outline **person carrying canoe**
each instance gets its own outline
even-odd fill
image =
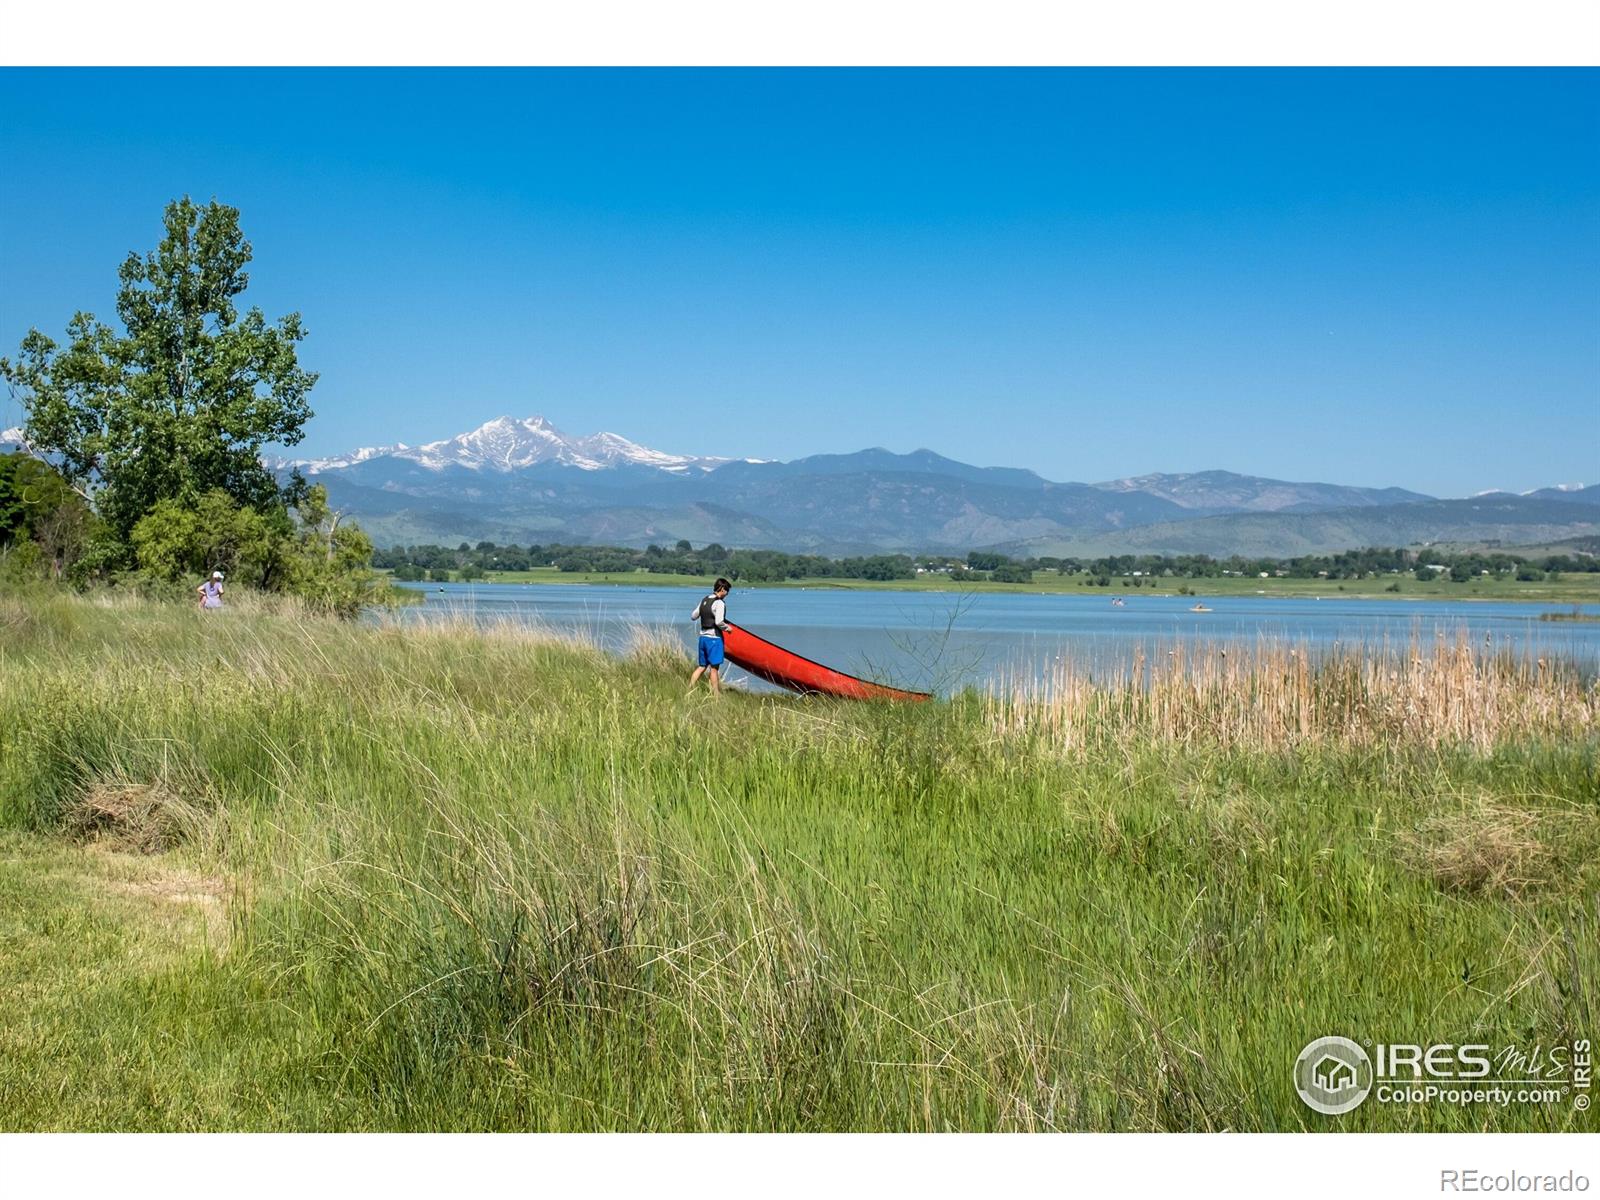
[[[697,652],[697,665],[690,679],[691,690],[698,682],[703,673],[707,673],[712,694],[720,694],[719,670],[724,660],[723,631],[727,628],[725,600],[732,588],[727,578],[718,578],[714,584],[713,592],[702,599],[690,615],[700,625]]]
[[[222,571],[213,571],[210,580],[199,586],[196,590],[200,598],[199,605],[201,610],[222,608],[223,584],[224,577]]]

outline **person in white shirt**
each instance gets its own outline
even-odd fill
[[[691,617],[698,622],[700,631],[697,649],[697,665],[690,679],[691,689],[697,684],[702,674],[706,674],[713,694],[720,694],[719,670],[724,660],[723,631],[727,629],[725,600],[732,588],[727,578],[718,578],[715,582],[713,592],[702,599],[693,610]]]
[[[216,609],[222,608],[223,584],[224,577],[222,572],[214,571],[209,580],[201,585],[196,589],[199,596],[199,606],[201,610]]]

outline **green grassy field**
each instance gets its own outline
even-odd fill
[[[1464,584],[1397,577],[1347,581],[1239,578],[1146,580],[1141,588],[1125,587],[1115,578],[1109,587],[1084,586],[1084,576],[1040,571],[1029,584],[957,583],[942,575],[883,582],[849,579],[809,579],[767,584],[742,582],[739,587],[843,588],[920,591],[955,591],[1088,594],[1109,596],[1174,595],[1184,586],[1197,596],[1251,596],[1457,600],[1504,600],[1555,603],[1600,603],[1600,574],[1566,573],[1557,581],[1525,582],[1480,578]],[[489,572],[488,581],[498,583],[600,584],[703,589],[709,585],[710,577],[642,572],[621,573],[565,572],[548,567],[522,571]],[[1400,585],[1398,594],[1385,590],[1393,583]]]
[[[1600,1032],[1600,690],[1554,670],[1505,674],[1462,647],[1438,648],[1389,673],[1278,658],[1163,678],[1144,694],[1064,685],[1049,698],[975,696],[904,708],[741,694],[685,696],[682,657],[647,641],[620,659],[512,629],[340,625],[239,598],[226,613],[45,594],[0,596],[0,1128],[40,1129],[1594,1130],[1596,1115],[1571,1105],[1365,1105],[1342,1118],[1319,1117],[1298,1100],[1289,1073],[1300,1048],[1317,1036],[1544,1046]]]

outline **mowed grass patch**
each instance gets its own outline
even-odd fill
[[[285,1109],[282,1094],[267,1086],[270,1068],[291,1045],[261,1012],[244,1020],[249,1003],[223,965],[235,935],[227,883],[198,865],[73,845],[37,834],[0,832],[0,999],[7,1018],[0,1025],[0,1112],[7,1130],[148,1130],[298,1128],[311,1109]]]
[[[66,842],[96,788],[158,789],[199,814],[138,863],[182,863],[226,894],[228,941],[160,960],[105,912],[68,955],[106,989],[84,1012],[126,1012],[116,1026],[153,1077],[191,1080],[151,1098],[102,1086],[96,1036],[64,977],[28,992],[29,1024],[66,1054],[30,1060],[55,1078],[10,1127],[470,1129],[1567,1129],[1585,1118],[1570,1108],[1362,1107],[1334,1120],[1303,1107],[1289,1081],[1293,1059],[1314,1036],[1526,1045],[1593,1035],[1597,1005],[1597,743],[1589,715],[1556,705],[1504,705],[1501,725],[1391,721],[1355,739],[1341,699],[1328,737],[1303,736],[1309,717],[1190,722],[1175,692],[1149,717],[1130,695],[1030,715],[1016,696],[896,707],[737,694],[684,696],[687,667],[651,645],[623,658],[519,628],[361,628],[279,613],[209,614],[48,598],[0,602],[0,820],[61,855],[106,853]],[[9,873],[36,918],[32,956],[69,932],[79,893],[25,864]],[[1114,736],[1060,737],[1115,711]]]

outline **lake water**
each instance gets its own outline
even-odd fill
[[[1541,622],[1539,613],[1572,606],[1521,603],[1239,597],[1204,597],[1210,613],[1189,612],[1197,598],[1124,593],[1120,608],[1102,588],[1088,594],[949,593],[797,588],[736,589],[729,600],[728,618],[779,644],[836,668],[902,686],[947,691],[996,678],[1040,675],[1065,655],[1094,673],[1119,671],[1142,645],[1147,656],[1179,642],[1216,646],[1253,645],[1264,639],[1303,644],[1316,652],[1359,647],[1371,653],[1464,632],[1481,647],[1574,660],[1587,674],[1600,669],[1600,622]],[[621,648],[640,625],[665,631],[682,641],[687,669],[696,631],[689,614],[704,593],[697,589],[566,584],[417,584],[425,603],[400,611],[400,621],[464,618],[485,623],[509,621],[572,630],[611,648]],[[733,667],[727,678],[764,687]],[[1600,616],[1600,605],[1587,605],[1582,611]]]

